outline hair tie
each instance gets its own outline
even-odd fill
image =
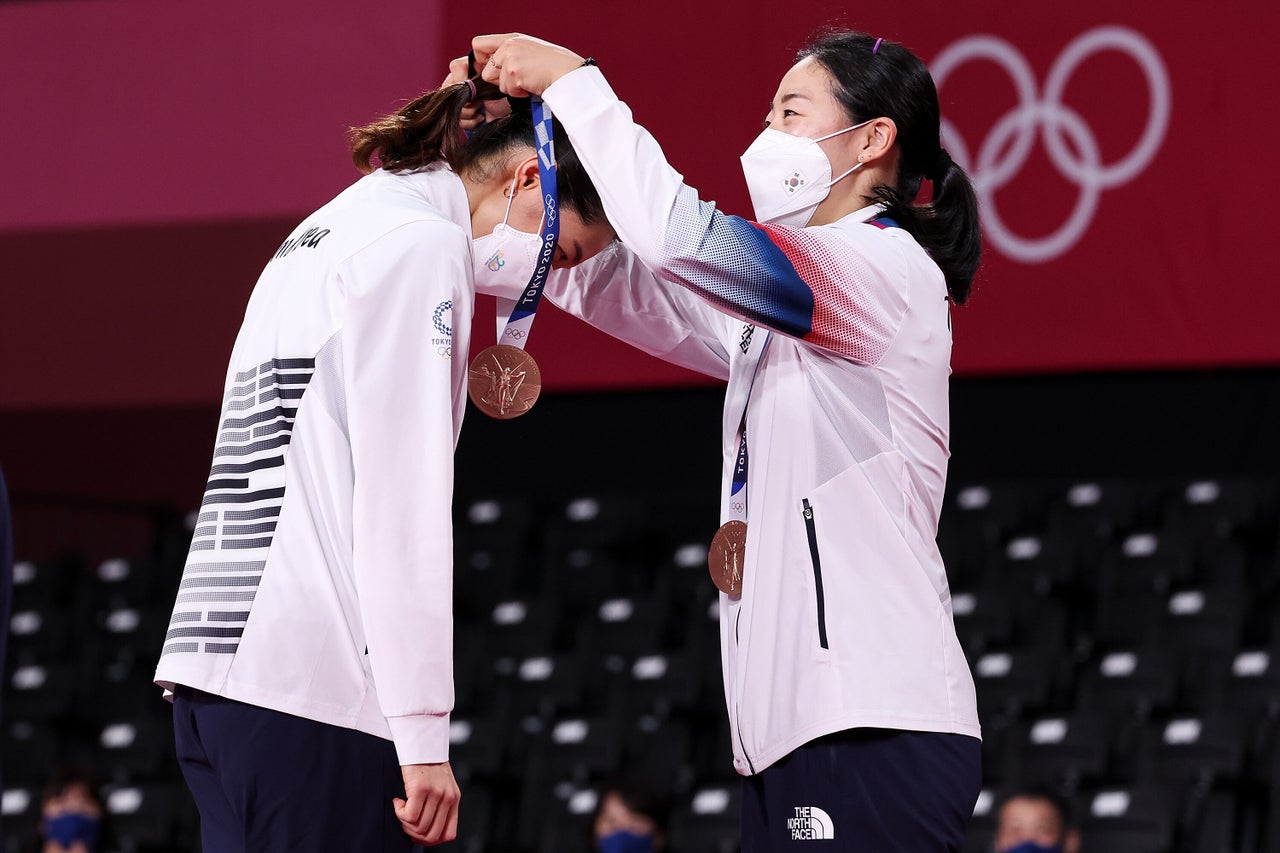
[[[473,79],[467,79],[465,82],[469,89],[470,93],[468,100],[468,102],[475,100],[477,95],[477,87]]]
[[[926,172],[926,176],[935,183],[943,179],[953,164],[953,160],[945,148],[940,146],[931,169]]]
[[[879,48],[884,40],[883,38],[877,38],[872,52],[874,56],[878,53]]]

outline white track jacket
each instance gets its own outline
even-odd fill
[[[954,628],[947,577],[935,540],[948,458],[949,303],[941,270],[905,230],[873,221],[879,210],[870,207],[828,226],[799,229],[762,225],[722,214],[688,187],[595,68],[586,67],[560,78],[543,96],[570,135],[624,245],[554,279],[547,293],[563,308],[654,355],[729,381],[723,419],[722,517],[729,518],[728,494],[745,409],[749,450],[746,562],[741,596],[720,596],[724,679],[737,771],[757,773],[812,739],[840,730],[867,727],[980,735],[973,681]]]
[[[401,765],[446,761],[453,695],[451,510],[454,450],[464,411],[466,366],[473,300],[470,215],[464,186],[453,173],[439,166],[414,174],[374,173],[358,181],[299,225],[266,266],[254,289],[229,364],[213,465],[155,680],[166,689],[179,685],[394,740]]]

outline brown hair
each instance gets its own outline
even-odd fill
[[[389,170],[419,170],[443,158],[456,172],[462,165],[461,150],[466,139],[458,127],[462,110],[471,98],[471,82],[443,87],[421,95],[396,112],[378,119],[367,125],[351,129],[351,147],[354,164],[364,175],[374,171],[373,158],[377,156],[381,168]],[[488,99],[503,97],[496,87],[477,79],[474,83],[478,96]]]
[[[458,128],[463,107],[473,99],[494,100],[504,97],[497,87],[474,77],[472,82],[447,86],[421,95],[396,112],[364,126],[352,128],[350,136],[353,162],[364,175],[378,168],[391,171],[418,171],[442,160],[455,172],[483,170],[503,155],[523,149],[536,149],[534,128],[527,101],[514,101],[512,114],[486,123],[467,137]],[[561,204],[575,211],[585,225],[604,219],[604,206],[561,125],[554,121],[557,190]],[[375,156],[380,166],[373,166]]]

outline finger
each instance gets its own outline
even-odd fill
[[[513,37],[519,35],[518,33],[507,33],[505,34],[494,34],[477,36],[472,39],[472,49],[475,55],[475,63],[477,68],[484,66],[501,45]]]
[[[452,835],[446,835],[450,820],[450,813],[456,810],[457,804],[457,797],[453,789],[442,791],[433,820],[427,832],[428,837],[432,839],[432,843],[440,843],[452,840]]]
[[[393,801],[397,818],[407,826],[415,825],[420,819],[425,805],[425,801],[421,794],[416,792],[409,795],[407,801],[398,799]]]
[[[412,828],[417,833],[430,837],[430,830],[434,823],[441,804],[441,792],[437,789],[432,789],[427,792],[423,808]]]
[[[467,71],[467,60],[465,56],[451,61],[449,67],[449,72],[441,85],[442,88],[448,86],[465,82],[468,78]]]
[[[457,831],[460,809],[460,801],[461,797],[459,792],[458,798],[452,805],[449,812],[449,818],[446,830],[446,840],[452,840],[457,838]]]
[[[519,98],[527,97],[531,94],[521,85],[520,61],[508,53],[505,58],[511,65],[503,64],[499,85],[500,89],[509,96]]]

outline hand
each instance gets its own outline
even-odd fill
[[[472,131],[484,124],[487,119],[498,119],[510,114],[511,110],[510,104],[504,97],[499,99],[468,102],[462,109],[459,125],[463,131]],[[469,70],[467,57],[459,57],[450,62],[449,73],[442,83],[441,88],[466,82]]]
[[[567,49],[539,39],[516,33],[501,35],[480,36],[473,39],[473,50],[483,79],[498,85],[505,94],[516,97],[540,95],[560,77],[581,66],[583,57]]]
[[[430,846],[454,840],[456,836],[460,792],[451,770],[448,762],[441,764],[424,764],[401,766],[407,800],[398,798],[393,799],[395,813],[407,835],[415,841]]]

